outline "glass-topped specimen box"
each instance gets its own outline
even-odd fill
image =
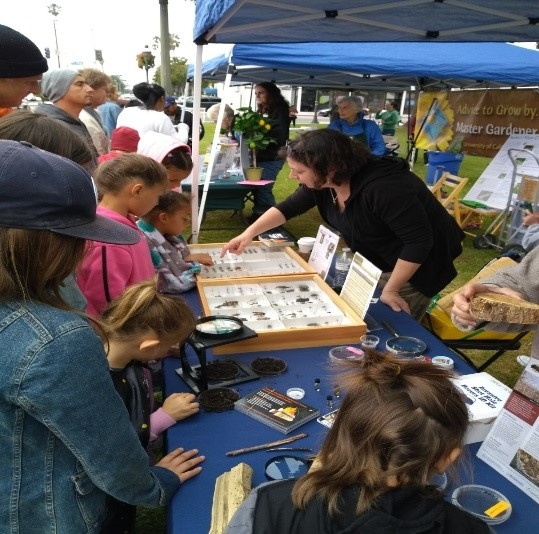
[[[339,344],[359,343],[360,338],[366,331],[366,326],[357,313],[328,286],[318,274],[305,273],[297,275],[277,276],[266,276],[232,279],[198,279],[197,286],[205,316],[222,315],[231,316],[241,319],[244,324],[258,333],[258,337],[214,348],[214,354],[222,354],[334,345],[338,339]]]

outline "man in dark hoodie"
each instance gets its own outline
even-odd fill
[[[53,104],[39,104],[34,112],[43,114],[62,122],[71,130],[85,141],[93,154],[93,168],[97,167],[97,160],[98,154],[86,125],[79,118],[81,111],[86,107],[92,105],[92,88],[86,82],[83,76],[73,69],[60,69],[47,72],[42,78],[41,87],[43,95],[50,100]]]
[[[457,274],[452,261],[462,253],[463,232],[454,220],[432,194],[421,179],[410,171],[407,162],[400,158],[371,156],[367,148],[337,131],[327,129],[308,132],[291,142],[283,151],[291,170],[290,176],[302,184],[292,195],[267,212],[241,234],[222,248],[240,254],[255,236],[269,229],[283,224],[290,218],[304,213],[316,206],[325,223],[338,230],[347,245],[354,252],[359,252],[383,271],[379,286],[382,290],[381,300],[396,311],[405,311],[417,319],[422,316],[432,297],[445,287]]]

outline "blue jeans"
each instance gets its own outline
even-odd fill
[[[272,160],[274,161],[261,162],[257,164],[263,168],[262,180],[272,180],[272,183],[259,187],[253,188],[254,205],[252,210],[253,214],[260,215],[272,207],[276,205],[276,201],[272,192],[273,187],[278,175],[284,164],[284,160]]]

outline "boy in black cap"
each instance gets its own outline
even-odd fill
[[[0,116],[7,114],[12,108],[20,105],[24,97],[30,93],[39,93],[39,83],[42,74],[48,70],[47,62],[35,44],[25,36],[9,27],[0,24],[0,109]]]

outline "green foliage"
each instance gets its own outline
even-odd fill
[[[273,138],[268,135],[272,127],[271,121],[249,107],[238,108],[238,113],[235,117],[234,124],[234,129],[242,133],[243,140],[247,143],[252,155],[252,166],[256,168],[256,151],[265,149],[269,144],[277,142]]]
[[[138,68],[141,69],[149,69],[155,67],[155,56],[148,50],[138,54],[136,56]]]
[[[171,60],[171,82],[173,90],[173,93],[177,95],[180,94],[185,86],[187,73],[187,59],[182,57],[182,58],[173,57]],[[154,81],[159,84],[161,84],[161,70],[157,69],[154,76]]]

